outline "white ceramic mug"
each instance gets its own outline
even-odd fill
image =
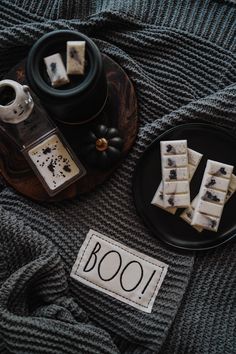
[[[34,103],[29,91],[29,87],[25,85],[22,85],[12,80],[2,80],[0,83],[0,89],[8,86],[14,90],[15,96],[14,100],[5,105],[0,105],[0,118],[3,122],[13,124],[17,124],[27,119],[30,115],[34,107]]]

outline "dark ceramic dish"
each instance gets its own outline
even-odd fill
[[[166,132],[158,137],[145,151],[138,162],[134,173],[133,186],[133,192],[135,204],[138,213],[155,237],[157,237],[166,243],[177,248],[192,250],[203,250],[216,247],[232,239],[236,236],[236,221],[235,217],[236,203],[236,194],[231,197],[229,201],[225,205],[219,229],[217,233],[204,230],[201,234],[179,217],[183,209],[178,209],[174,216],[150,203],[161,180],[160,140],[170,140],[187,139],[188,143],[188,147],[200,152],[204,155],[200,164],[191,182],[191,200],[195,197],[199,190],[207,159],[219,161],[236,166],[236,137],[229,131],[222,128],[206,124],[196,124],[192,123],[178,126]]]
[[[107,85],[100,51],[92,40],[83,34],[78,32],[66,30],[62,30],[49,33],[40,38],[32,47],[28,56],[26,67],[26,74],[29,85],[39,98],[54,119],[69,124],[81,124],[89,121],[96,117],[101,111],[105,104],[107,96]],[[61,53],[64,64],[66,64],[66,41],[86,41],[86,51],[85,58],[86,62],[84,75],[70,75],[70,83],[59,88],[53,88],[50,83],[44,62],[44,58],[56,53]]]

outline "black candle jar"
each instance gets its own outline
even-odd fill
[[[92,40],[83,34],[78,32],[66,30],[59,30],[47,34],[40,38],[33,46],[29,53],[26,68],[26,75],[29,85],[40,99],[42,103],[51,115],[52,118],[66,124],[82,124],[93,120],[101,112],[105,105],[107,97],[107,84],[103,66],[102,57],[100,51]],[[44,62],[44,58],[55,53],[60,53],[65,64],[66,54],[66,41],[85,41],[86,45],[85,58],[86,62],[84,75],[79,76],[75,75],[70,76],[70,83],[66,85],[56,88],[52,87],[47,74]]]

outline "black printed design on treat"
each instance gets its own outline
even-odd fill
[[[202,200],[207,201],[221,202],[220,201],[220,200],[217,196],[213,194],[209,191],[205,191],[207,192],[202,196]]]
[[[163,196],[163,192],[160,192],[159,196],[162,201],[164,197]]]
[[[192,212],[188,211],[186,214],[189,219],[192,219]]]
[[[215,227],[217,223],[216,220],[209,219],[210,227],[213,228]]]
[[[46,158],[46,163],[48,170],[52,173],[53,177],[59,177],[59,176],[64,178],[67,176],[61,171],[59,171],[56,175],[55,170],[56,165],[61,166],[60,162],[63,161],[64,165],[63,166],[63,170],[68,173],[72,172],[71,167],[69,161],[61,155],[59,155],[56,157],[54,157],[53,153],[50,157],[50,155],[53,151],[57,149],[57,145],[58,141],[56,141],[56,144],[55,144],[50,147],[49,146],[45,148],[42,149],[42,154],[46,155],[49,154],[49,157]],[[42,162],[40,165],[42,168],[45,164],[45,162]],[[39,154],[38,155],[39,158],[43,155]],[[54,185],[56,185],[56,181],[53,181]],[[49,159],[51,161],[48,163]],[[39,163],[39,160],[36,161]],[[35,152],[34,155],[36,154]]]
[[[170,158],[168,158],[167,162],[168,160],[168,166],[171,167],[175,167],[176,165],[175,161]]]
[[[57,64],[56,62],[52,62],[50,65],[51,71],[53,75],[52,76],[52,81],[57,80],[61,80],[61,75],[58,73]]]
[[[166,147],[166,152],[168,153],[172,152],[171,153],[175,154],[176,152],[175,148],[170,144],[169,143]]]
[[[216,176],[227,175],[227,173],[224,167],[221,167],[221,168],[213,174]]]
[[[74,47],[73,47],[71,48],[70,49],[70,57],[72,58],[80,64],[81,64],[81,61],[78,53]]]
[[[71,170],[70,165],[65,165],[63,168],[64,171],[67,172],[71,172]]]
[[[176,170],[170,170],[169,178],[172,180],[175,179],[176,180],[177,179],[177,175]]]
[[[43,149],[43,154],[45,154],[45,155],[49,153],[51,153],[51,151],[52,151],[50,147],[46,147],[48,148]]]
[[[208,188],[216,184],[216,180],[213,178],[211,178],[211,179],[205,186]]]
[[[54,176],[54,172],[55,168],[53,162],[53,160],[51,160],[49,165],[48,166],[49,171],[53,173]]]
[[[172,197],[169,197],[168,202],[173,208],[174,204],[174,196],[170,196]]]
[[[53,74],[56,74],[57,70],[57,64],[54,62],[53,61],[50,65],[51,70]]]
[[[219,171],[220,171],[221,174],[226,175],[227,173],[224,167],[221,167]]]

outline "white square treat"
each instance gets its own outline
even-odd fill
[[[44,61],[46,65],[47,72],[51,82],[52,87],[58,87],[66,84],[69,83],[69,79],[67,75],[65,67],[62,60],[61,55],[58,53],[44,58]]]
[[[189,174],[188,167],[182,167],[178,168],[174,168],[170,169],[164,168],[163,173],[163,180],[166,181],[189,181]]]
[[[212,216],[220,217],[222,212],[222,205],[217,205],[216,203],[208,202],[201,200],[200,199],[198,206],[198,210],[201,214],[202,213]]]
[[[223,192],[216,190],[204,187],[202,191],[203,193],[201,199],[205,201],[212,202],[210,203],[224,204],[225,200],[225,192]]]
[[[189,206],[190,202],[190,195],[188,193],[185,193],[181,194],[174,194],[166,195],[166,204],[170,207],[180,207]]]
[[[209,160],[208,169],[208,173],[215,176],[229,179],[231,177],[232,171],[232,166],[230,165],[225,164],[215,161]]]
[[[188,193],[189,187],[189,182],[187,181],[183,181],[182,183],[174,182],[166,182],[166,193],[169,194],[173,194]]]
[[[176,140],[174,141],[161,141],[161,154],[162,156],[167,155],[173,155],[186,154],[187,150],[187,140]]]
[[[200,162],[203,155],[203,154],[200,153],[196,151],[189,148],[187,149],[188,157],[188,161],[189,165],[194,166],[198,166]]]
[[[163,163],[165,168],[185,167],[188,163],[187,153],[183,155],[165,156],[163,158]]]
[[[85,48],[86,42],[84,41],[68,41],[67,44],[67,72],[68,74],[77,75],[82,75],[84,74],[85,62]]]
[[[68,151],[65,147],[62,142],[56,134],[54,134],[39,144],[28,151],[28,155],[33,162],[36,168],[43,178],[50,190],[54,190],[61,186],[68,181],[80,173],[80,169],[74,161]]]
[[[229,183],[229,179],[218,177],[211,175],[207,173],[205,173],[203,179],[203,185],[204,187],[219,190],[225,192],[228,190]]]
[[[195,210],[194,215],[195,223],[203,228],[208,230],[217,232],[220,220],[220,218],[215,217],[200,213],[196,211]]]

